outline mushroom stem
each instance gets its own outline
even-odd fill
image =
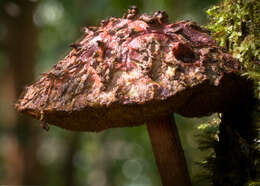
[[[185,159],[183,150],[180,141],[179,136],[175,122],[173,117],[169,116],[162,119],[161,118],[157,120],[153,121],[147,122],[147,127],[149,134],[156,162],[162,181],[163,186],[191,186],[190,178],[188,172]]]

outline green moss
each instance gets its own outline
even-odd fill
[[[223,0],[218,6],[214,6],[205,12],[209,15],[210,22],[207,27],[207,28],[211,30],[214,38],[218,41],[220,45],[228,50],[236,58],[242,63],[246,70],[246,75],[255,80],[256,80],[256,84],[260,87],[260,34],[260,18],[259,14],[260,8],[260,0]],[[260,88],[256,88],[257,97],[260,97]]]
[[[220,45],[226,49],[230,53],[241,62],[245,70],[244,76],[245,75],[249,78],[254,80],[255,84],[254,90],[256,98],[260,99],[260,33],[260,18],[259,14],[260,10],[260,0],[223,0],[217,5],[212,7],[206,11],[210,21],[207,27],[211,32],[213,37],[218,41]],[[215,120],[205,124],[203,124],[198,128],[202,133],[199,137],[200,150],[211,149],[213,152],[203,161],[198,164],[206,170],[204,177],[210,178],[211,183],[213,179],[213,166],[216,161],[216,155],[214,151],[218,142],[218,129],[220,121],[216,115]],[[248,176],[246,186],[255,186],[260,185],[260,140],[259,135],[252,141],[247,141],[247,144],[253,145],[253,151],[255,153],[253,169],[257,169],[254,176]],[[260,115],[259,106],[260,106],[258,102],[255,108],[252,112],[251,115],[252,122],[250,126],[252,127],[251,131],[259,133],[259,119]],[[238,114],[236,117],[240,117]]]

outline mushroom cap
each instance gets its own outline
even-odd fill
[[[167,13],[158,11],[151,16],[137,13],[137,9],[133,8],[128,10],[127,14],[121,18],[111,18],[101,22],[99,27],[84,28],[84,36],[77,42],[71,45],[72,49],[66,57],[58,62],[48,73],[44,73],[38,81],[27,87],[15,106],[18,111],[28,114],[39,120],[71,130],[86,131],[100,131],[108,128],[140,125],[155,119],[161,118],[174,112],[190,117],[204,116],[216,112],[222,112],[233,105],[246,94],[243,90],[248,88],[248,82],[239,75],[242,70],[239,62],[234,59],[210,37],[208,31],[192,21],[183,21],[169,24],[167,20]]]

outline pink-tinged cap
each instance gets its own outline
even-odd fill
[[[241,67],[238,62],[214,41],[209,35],[208,31],[192,21],[183,21],[169,24],[167,13],[159,11],[150,16],[145,14],[138,14],[137,9],[133,8],[122,18],[111,18],[102,22],[98,27],[85,28],[83,38],[70,46],[74,47],[65,58],[61,60],[48,72],[42,75],[40,79],[26,88],[24,93],[15,106],[18,111],[28,114],[39,120],[71,130],[86,131],[100,131],[108,128],[140,125],[155,118],[163,117],[174,112],[190,117],[202,116],[215,112],[222,112],[244,95],[249,83],[239,75],[242,71]]]

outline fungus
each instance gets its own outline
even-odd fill
[[[155,12],[152,16],[138,13],[137,7],[132,7],[123,18],[116,18],[112,17],[107,20],[101,22],[100,26],[91,29],[85,28],[84,37],[79,41],[71,45],[72,49],[66,57],[58,62],[49,72],[44,74],[39,80],[26,88],[24,93],[15,106],[18,111],[32,116],[38,120],[70,130],[77,131],[89,131],[98,132],[106,129],[118,127],[131,127],[146,124],[151,141],[156,161],[164,186],[180,185],[185,186],[191,185],[182,148],[180,142],[176,126],[172,117],[172,113],[177,113],[187,117],[201,117],[217,112],[221,113],[231,109],[243,96],[247,96],[249,84],[247,80],[241,78],[240,74],[242,70],[238,62],[225,52],[223,48],[217,46],[216,42],[208,35],[208,31],[191,21],[182,21],[171,24],[168,23],[168,17],[166,13],[161,11]]]

